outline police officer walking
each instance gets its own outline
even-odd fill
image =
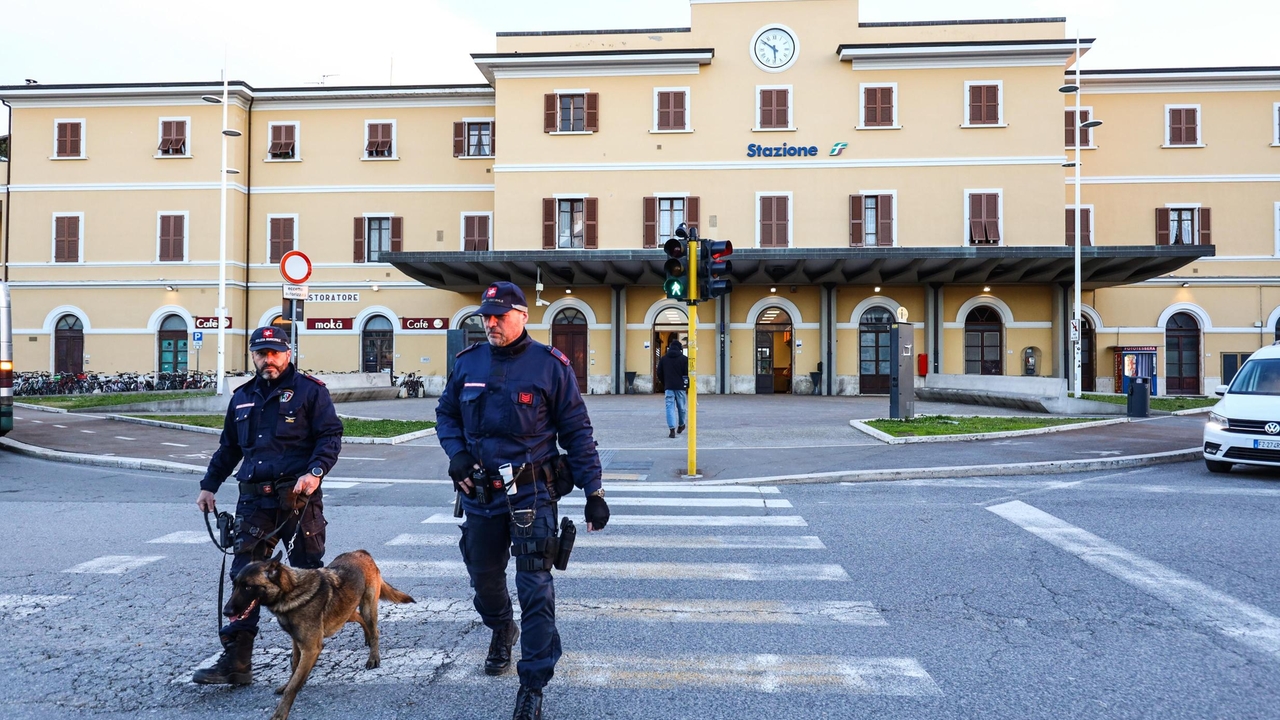
[[[520,683],[513,720],[540,719],[544,686],[551,680],[562,649],[555,618],[551,549],[556,543],[556,494],[582,488],[587,496],[585,514],[589,531],[604,529],[610,515],[601,485],[601,466],[590,421],[569,360],[560,350],[532,340],[525,329],[528,304],[522,291],[510,282],[497,282],[485,289],[478,313],[484,317],[488,343],[476,343],[460,353],[437,408],[437,437],[450,459],[449,474],[460,494],[465,512],[460,548],[475,592],[474,606],[492,635],[484,672],[497,676],[508,668],[515,639],[521,640],[521,660],[516,664]],[[512,553],[517,557],[516,585],[522,613],[520,626],[514,623],[505,570]],[[557,441],[568,455],[558,456]]]
[[[252,332],[250,345],[257,374],[234,393],[228,408],[218,450],[212,456],[197,499],[200,510],[216,513],[214,494],[243,457],[236,478],[239,482],[232,580],[249,562],[267,559],[280,538],[289,546],[289,562],[293,567],[313,569],[323,567],[325,528],[320,482],[338,461],[343,429],[325,384],[293,367],[287,330],[277,327],[263,327]],[[255,602],[249,611],[221,629],[222,654],[213,666],[195,671],[193,683],[242,685],[252,683],[251,655],[261,610]]]

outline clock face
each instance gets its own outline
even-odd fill
[[[790,32],[780,27],[768,27],[758,35],[753,47],[754,59],[761,65],[769,69],[780,69],[789,65],[796,55],[796,41]]]

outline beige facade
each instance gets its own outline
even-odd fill
[[[474,56],[490,84],[482,86],[266,89],[231,84],[230,190],[227,215],[228,369],[246,366],[245,331],[279,315],[281,279],[274,260],[283,249],[301,249],[314,262],[299,364],[311,370],[416,372],[438,389],[448,369],[448,329],[459,329],[488,281],[512,278],[531,299],[530,333],[572,349],[583,390],[599,393],[652,389],[653,361],[686,320],[686,308],[661,293],[661,251],[645,244],[680,219],[696,221],[702,236],[734,242],[734,292],[698,307],[698,387],[706,392],[809,392],[821,362],[820,393],[883,392],[888,319],[905,309],[930,373],[1070,376],[1071,262],[1063,218],[1076,192],[1064,142],[1064,82],[1077,52],[1061,18],[997,22],[859,23],[856,0],[693,1],[691,28],[585,33],[502,33],[495,53]],[[1086,389],[1112,391],[1116,347],[1156,346],[1158,376],[1175,373],[1178,392],[1207,393],[1224,376],[1224,361],[1275,341],[1280,325],[1280,68],[1084,71],[1081,105],[1103,122],[1083,149],[1081,206],[1089,210],[1084,291]],[[187,369],[216,367],[215,312],[219,271],[221,108],[200,98],[221,93],[220,84],[0,87],[12,114],[10,174],[2,207],[5,273],[13,288],[18,369],[55,370],[80,332],[84,372],[180,370],[163,346],[162,327],[206,332],[200,353],[188,346]],[[184,122],[185,146],[165,152],[165,127]],[[66,123],[79,123],[78,148],[59,143]],[[164,217],[181,216],[182,238],[166,237]],[[76,230],[74,258],[61,235]],[[785,145],[814,153],[772,155]],[[676,97],[682,114],[662,115]]]

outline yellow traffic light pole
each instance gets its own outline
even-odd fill
[[[688,344],[689,377],[688,402],[688,454],[687,477],[692,478],[700,477],[697,472],[696,447],[697,374],[696,367],[697,354],[698,288],[697,274],[698,260],[698,241],[693,233],[688,242],[687,256],[689,284],[687,293],[689,313]]]

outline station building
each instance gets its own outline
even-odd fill
[[[1145,348],[1161,394],[1203,394],[1230,377],[1248,354],[1280,336],[1280,67],[1082,70],[1080,119],[1104,121],[1081,134],[1081,203],[1075,207],[1075,96],[1060,89],[1075,80],[1078,40],[1065,37],[1065,18],[889,23],[859,23],[857,0],[691,1],[691,27],[498,34],[497,52],[472,55],[487,84],[446,86],[256,88],[245,82],[230,83],[229,196],[227,207],[228,369],[247,368],[246,331],[280,319],[280,256],[301,249],[315,264],[300,339],[300,366],[317,372],[416,372],[439,390],[449,367],[451,328],[479,340],[478,293],[495,279],[517,282],[530,298],[530,334],[566,351],[585,393],[648,392],[657,360],[672,338],[687,342],[687,306],[664,297],[661,245],[681,221],[733,246],[734,292],[697,308],[699,391],[721,393],[887,393],[890,322],[905,311],[923,368],[931,373],[1071,377],[1075,213],[1080,212],[1083,388],[1116,392],[1121,350]],[[115,84],[0,87],[11,114],[11,146],[0,216],[5,276],[13,287],[16,359],[20,371],[153,372],[215,367],[219,263],[222,115],[220,83]]]

